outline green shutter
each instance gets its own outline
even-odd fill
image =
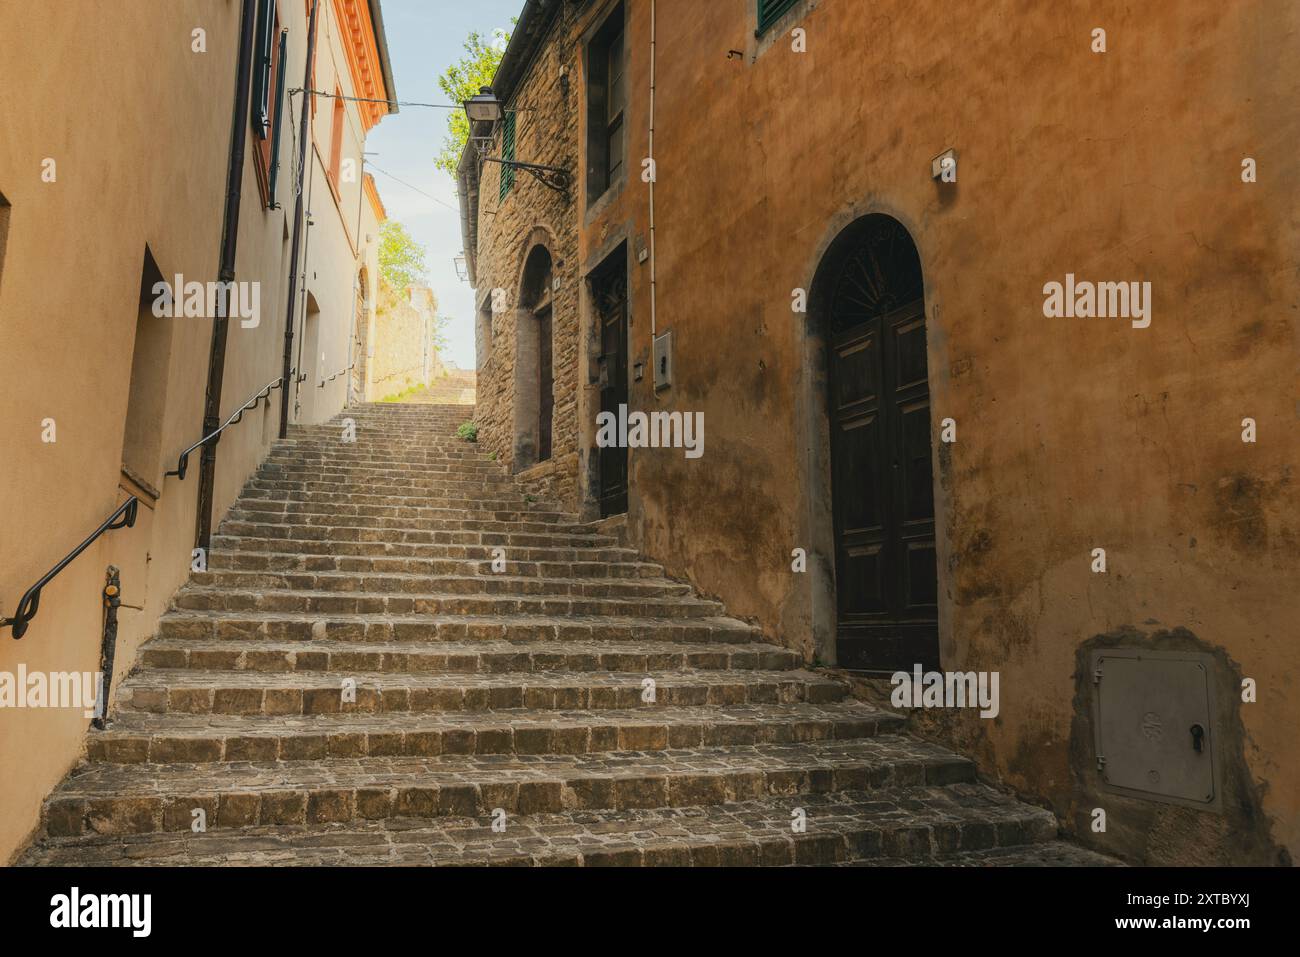
[[[784,14],[794,6],[797,0],[757,0],[758,6],[758,34],[762,34],[770,27]]]
[[[252,125],[259,138],[265,139],[269,134],[270,80],[274,26],[274,0],[260,0],[256,28],[253,68]]]
[[[287,40],[287,30],[280,35],[277,63],[279,67],[276,88],[274,120],[271,149],[271,167],[269,176],[268,205],[273,208],[276,204],[276,191],[280,161],[281,135],[285,120],[283,115],[285,87]]]
[[[516,157],[516,111],[509,111],[504,114],[502,144],[502,156],[504,160],[514,161]],[[499,190],[499,200],[503,201],[509,192],[515,180],[515,168],[508,166],[502,165]]]

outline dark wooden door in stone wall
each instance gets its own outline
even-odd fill
[[[592,277],[593,300],[600,327],[601,350],[599,362],[600,392],[600,410],[619,417],[619,405],[626,406],[628,398],[627,276],[624,252],[611,255],[609,264]],[[625,513],[628,506],[628,453],[626,447],[612,446],[598,449],[599,475],[599,497],[602,517]]]
[[[539,401],[538,446],[537,458],[539,462],[549,460],[552,454],[552,443],[554,400],[552,324],[552,310],[549,304],[537,311],[539,354]]]
[[[836,544],[837,656],[840,667],[886,671],[938,668],[936,555],[925,315],[919,257],[905,229],[891,217],[873,216],[860,220],[832,253],[828,306],[829,377],[833,506]]]

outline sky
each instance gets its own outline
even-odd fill
[[[417,242],[426,248],[427,279],[438,300],[440,314],[451,318],[445,333],[448,347],[444,357],[462,368],[475,367],[473,289],[457,276],[453,259],[462,252],[460,217],[453,179],[432,164],[445,136],[447,110],[402,105],[398,114],[386,116],[366,137],[366,170],[373,174],[389,218],[403,223]],[[382,0],[382,12],[399,102],[444,103],[446,99],[437,85],[437,77],[463,54],[463,42],[472,30],[490,39],[496,29],[509,29],[511,19],[518,16],[525,0]]]

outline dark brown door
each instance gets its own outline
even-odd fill
[[[593,298],[600,324],[601,352],[599,360],[600,410],[618,417],[620,405],[626,406],[628,399],[628,352],[626,266],[622,252],[612,255],[610,265],[592,277]],[[599,496],[602,517],[626,512],[628,501],[628,453],[626,447],[612,446],[598,449],[599,473]]]
[[[909,670],[917,663],[928,669],[938,668],[936,554],[925,321],[919,269],[904,257],[873,233],[845,260],[836,279],[830,318],[830,400],[838,620],[838,657],[841,667],[870,670]],[[892,290],[886,273],[891,267],[903,271]],[[900,293],[918,296],[899,304]],[[901,237],[916,256],[904,231]]]
[[[538,461],[548,460],[552,454],[552,430],[554,402],[552,349],[552,312],[549,305],[537,312],[539,344],[539,386]]]

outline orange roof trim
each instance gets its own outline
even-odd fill
[[[375,32],[366,0],[332,0],[356,96],[369,99],[387,100],[387,96]],[[374,127],[391,110],[385,103],[357,102],[366,132]]]
[[[364,177],[363,181],[365,194],[370,203],[378,221],[382,223],[387,219],[386,210],[378,193],[377,186],[373,176],[367,172]]]

